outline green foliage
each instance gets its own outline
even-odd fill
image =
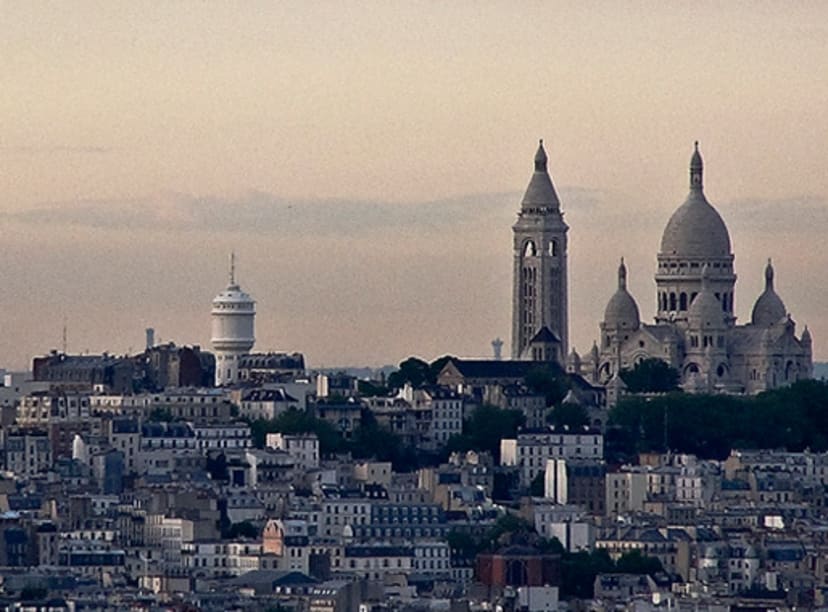
[[[533,479],[530,484],[530,495],[534,497],[543,497],[545,493],[545,471],[540,471]]]
[[[549,366],[550,367],[536,367],[531,369],[525,377],[524,382],[528,388],[535,392],[544,394],[546,399],[546,405],[551,406],[559,404],[566,395],[569,389],[569,384],[566,375],[560,369]]]
[[[571,428],[578,428],[589,425],[589,416],[586,410],[583,406],[572,403],[562,403],[549,411],[546,417],[546,421],[550,424],[559,427],[567,426]]]
[[[388,461],[392,463],[392,468],[398,472],[410,472],[416,470],[419,466],[419,458],[417,450],[404,444],[401,438],[386,428],[377,424],[373,417],[369,417],[361,426],[356,429],[349,444],[349,449],[355,459],[368,459],[373,458],[379,461]]]
[[[649,358],[638,363],[631,369],[622,369],[620,375],[630,393],[663,393],[677,391],[680,378],[680,373],[664,361],[657,358]]]
[[[206,460],[206,469],[212,480],[216,480],[225,481],[229,480],[229,475],[226,457],[224,453],[220,453],[215,456],[208,453]]]
[[[633,550],[622,555],[617,561],[615,565],[615,572],[619,573],[623,573],[645,575],[652,575],[665,571],[659,559],[655,557],[650,557],[645,555],[639,550]]]
[[[222,534],[223,539],[232,539],[243,538],[254,539],[259,537],[260,531],[257,527],[248,521],[242,521],[244,522],[234,523],[226,530]]]
[[[388,377],[387,382],[387,386],[392,389],[398,389],[403,387],[405,383],[409,383],[414,387],[420,387],[424,385],[435,385],[440,372],[447,362],[454,357],[446,355],[437,359],[430,364],[423,360],[415,357],[411,357],[400,363],[397,371],[391,373]]]
[[[364,380],[358,380],[358,391],[360,396],[365,397],[372,397],[387,396],[389,393],[389,389],[387,386],[383,386],[372,381]]]
[[[41,600],[46,598],[48,594],[48,589],[44,587],[40,586],[27,585],[20,591],[19,601],[24,602]]]
[[[562,596],[566,598],[591,599],[594,594],[593,589],[596,576],[601,573],[612,573],[615,569],[615,565],[605,549],[596,549],[591,552],[581,551],[573,553],[564,553],[561,564],[562,584]]]
[[[430,382],[431,371],[428,363],[416,357],[410,357],[399,364],[399,369],[388,376],[387,383],[388,387],[395,389],[402,388],[406,383],[410,383],[414,387],[418,387]]]
[[[459,436],[454,436],[447,441],[447,450],[451,452],[464,452],[470,450],[491,452],[497,464],[499,463],[501,438],[514,438],[517,431],[525,422],[525,416],[519,410],[503,410],[495,406],[483,405],[474,410],[469,419],[464,422],[463,434]]]
[[[150,421],[159,422],[172,422],[174,419],[172,412],[169,408],[163,408],[159,407],[154,409],[150,412],[149,419]]]
[[[319,439],[320,447],[320,454],[327,455],[345,450],[345,441],[333,425],[321,419],[316,418],[306,411],[292,408],[272,420],[260,419],[250,422],[251,431],[254,445],[258,448],[264,448],[267,434],[279,432],[287,434],[315,433]]]
[[[733,448],[783,448],[794,452],[806,449],[821,452],[828,450],[828,382],[811,380],[797,382],[792,386],[763,393],[754,397],[741,397],[722,395],[696,395],[676,393],[653,398],[626,397],[610,413],[606,442],[609,459],[630,457],[640,452],[662,452],[668,449],[678,452],[695,454],[702,458],[724,459]]]

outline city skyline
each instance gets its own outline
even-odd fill
[[[0,149],[5,276],[2,366],[28,367],[31,357],[59,347],[65,318],[69,351],[139,351],[146,326],[166,340],[209,347],[211,299],[225,285],[227,253],[237,251],[240,285],[257,300],[257,350],[303,351],[312,366],[394,363],[409,355],[489,356],[493,337],[509,338],[511,290],[511,231],[539,138],[543,137],[570,233],[570,344],[585,354],[598,334],[598,321],[615,287],[618,259],[624,255],[643,319],[652,320],[655,258],[663,226],[686,195],[686,168],[693,141],[700,140],[706,163],[706,193],[729,227],[736,257],[735,315],[744,323],[761,291],[766,258],[773,258],[777,288],[801,330],[806,323],[813,334],[815,360],[828,359],[828,323],[820,306],[828,297],[823,275],[828,259],[819,244],[828,222],[827,83],[820,63],[828,48],[827,8],[820,6],[733,3],[727,7],[635,5],[527,5],[518,12],[505,3],[439,5],[422,2],[385,7],[253,3],[240,8],[79,3],[71,7],[20,4],[1,7],[0,49],[9,61],[0,113],[8,119]]]

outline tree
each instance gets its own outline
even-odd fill
[[[234,523],[221,535],[225,539],[230,539],[243,538],[254,539],[260,537],[259,529],[249,521],[243,521],[238,523]]]
[[[295,408],[291,408],[272,420],[258,419],[250,423],[254,446],[258,448],[264,448],[267,434],[277,432],[287,434],[315,433],[319,440],[321,454],[326,455],[342,451],[345,447],[345,442],[340,433],[331,423],[315,417],[308,412],[299,410]]]
[[[559,427],[580,428],[589,425],[589,415],[582,405],[566,402],[555,407],[547,414],[546,421],[550,424]]]
[[[617,573],[640,574],[653,575],[664,571],[662,564],[658,558],[644,555],[640,550],[633,550],[624,554],[617,560],[615,570]]]
[[[449,452],[464,452],[469,450],[490,452],[497,463],[499,463],[500,453],[500,444],[502,439],[515,437],[517,431],[525,422],[525,416],[519,410],[503,410],[495,406],[484,404],[476,409],[464,424],[463,434],[449,439],[446,445]]]
[[[530,495],[534,497],[543,497],[545,494],[545,471],[540,471],[533,479],[530,484]]]
[[[664,393],[678,390],[678,383],[680,379],[679,372],[664,361],[658,358],[649,358],[638,363],[631,369],[622,369],[620,375],[630,393]]]
[[[535,367],[529,370],[525,377],[524,382],[528,388],[535,392],[544,394],[547,406],[558,405],[566,395],[569,389],[569,383],[565,373],[559,367],[549,366],[545,367]]]
[[[414,387],[419,387],[429,382],[431,373],[429,364],[421,359],[414,357],[410,357],[399,364],[399,369],[388,376],[387,383],[388,387],[395,389],[402,388],[407,382]]]

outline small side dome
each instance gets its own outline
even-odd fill
[[[719,327],[724,325],[725,321],[725,314],[719,301],[715,296],[709,285],[710,270],[709,265],[705,265],[702,274],[702,287],[700,292],[692,302],[688,311],[688,319],[694,327]]]
[[[618,271],[618,288],[607,304],[604,315],[604,322],[607,328],[637,330],[640,325],[639,309],[635,300],[627,290],[626,285],[627,273],[623,258],[622,257]]]
[[[765,289],[759,297],[754,305],[751,318],[753,325],[763,327],[767,327],[775,324],[786,317],[787,311],[783,302],[774,289],[773,281],[774,279],[774,272],[771,261],[769,258],[765,271]]]
[[[568,357],[568,365],[570,369],[576,372],[579,372],[581,368],[581,358],[574,347],[573,347]]]

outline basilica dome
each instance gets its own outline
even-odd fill
[[[663,233],[660,250],[662,255],[670,255],[705,258],[727,256],[731,254],[731,246],[728,231],[720,215],[704,196],[702,182],[702,161],[697,145],[691,160],[690,171],[690,192],[685,202],[673,213]]]
[[[766,282],[765,289],[756,302],[752,311],[751,321],[755,326],[766,327],[775,324],[787,316],[787,311],[782,300],[775,291],[773,285],[774,273],[771,261],[769,260],[765,270],[765,276]]]
[[[640,321],[639,310],[634,298],[628,291],[626,287],[626,267],[622,258],[618,272],[618,287],[616,291],[610,299],[606,307],[604,317],[604,322],[607,327],[613,329],[626,329],[637,330],[640,325]]]

